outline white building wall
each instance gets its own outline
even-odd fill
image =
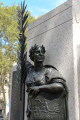
[[[9,87],[8,86],[4,86],[5,92],[6,105],[6,111],[5,109],[6,115],[9,113]]]

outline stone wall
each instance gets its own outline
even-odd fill
[[[17,68],[16,70],[17,66],[13,66],[15,67],[12,67],[11,76],[11,84],[10,97],[10,109],[9,116],[9,120],[22,120],[23,108],[22,110],[23,106],[23,101],[20,101],[20,86],[16,78],[17,72]]]
[[[10,103],[10,113],[9,120],[20,120],[20,96],[19,98],[20,94],[20,91],[17,80],[16,79],[16,67],[15,65],[12,69],[11,74],[11,89],[10,94],[11,92]]]
[[[69,111],[69,120],[79,120],[79,100],[78,87],[77,70],[77,62],[76,45],[79,44],[78,41],[80,37],[77,38],[78,35],[79,37],[79,32],[80,26],[79,28],[79,23],[76,23],[75,14],[76,12],[77,19],[79,22],[79,4],[74,0],[68,0],[68,1],[51,11],[40,18],[32,23],[28,26],[28,50],[35,44],[41,45],[43,44],[45,46],[46,50],[46,58],[44,64],[47,64],[55,66],[61,73],[66,80],[67,85],[69,90],[69,97],[68,101]],[[31,62],[30,58],[28,56],[28,60]],[[74,43],[77,42],[77,44]]]

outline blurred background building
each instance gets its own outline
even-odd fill
[[[7,119],[6,118],[8,117],[9,111],[9,75],[7,74],[4,80],[4,85],[2,85],[1,79],[0,82],[0,118]],[[2,119],[0,119],[0,120],[1,120]]]

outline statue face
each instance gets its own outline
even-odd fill
[[[39,48],[35,51],[34,56],[34,61],[39,62],[43,62],[45,58],[45,54],[42,48],[41,47],[37,47]]]

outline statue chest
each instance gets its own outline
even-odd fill
[[[28,73],[30,74],[27,75],[26,81],[27,85],[33,86],[36,85],[42,85],[47,84],[46,77],[47,73],[46,70],[42,70],[44,71],[37,72],[33,71]]]

